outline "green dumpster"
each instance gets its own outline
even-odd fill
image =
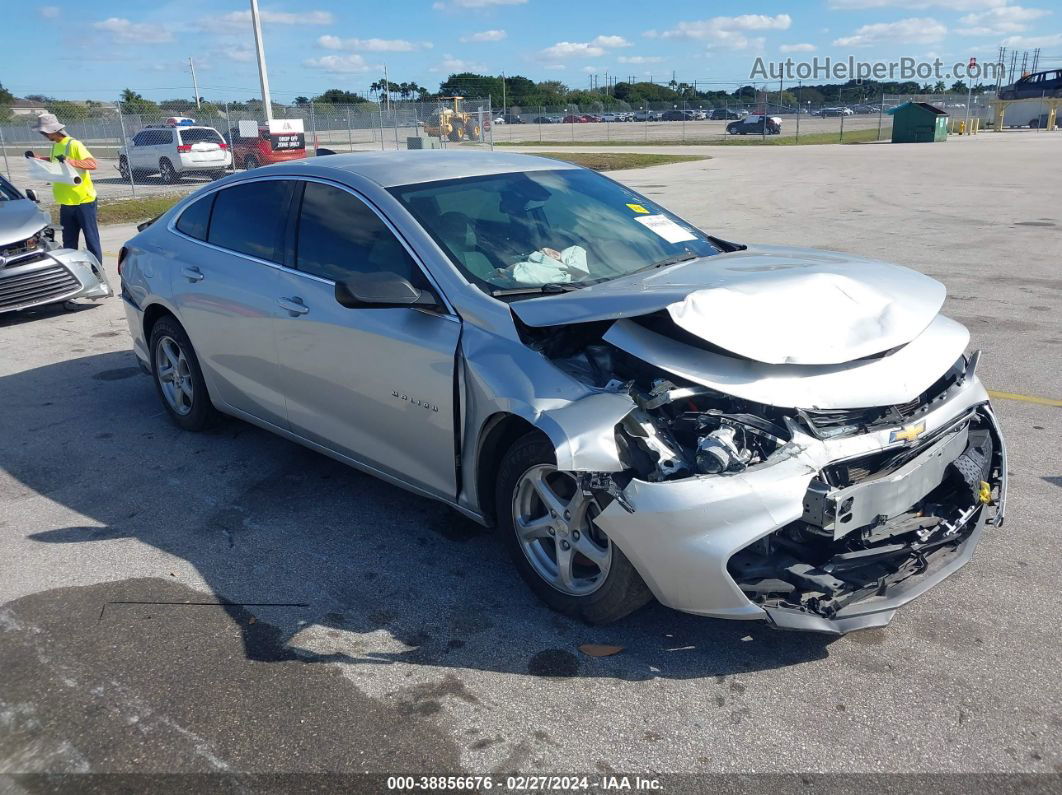
[[[946,142],[948,133],[948,116],[946,112],[930,104],[921,102],[907,102],[886,111],[893,116],[892,143]]]

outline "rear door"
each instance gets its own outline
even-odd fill
[[[461,326],[455,315],[410,308],[346,308],[335,300],[335,282],[355,272],[396,272],[422,288],[430,284],[408,249],[382,218],[364,200],[347,189],[323,182],[305,181],[298,216],[291,232],[290,258],[285,290],[276,295],[295,308],[277,323],[278,357],[291,430],[307,439],[438,496],[453,498],[456,492],[454,449],[454,362]]]
[[[238,184],[207,195],[201,202],[213,202],[207,228],[191,214],[198,202],[184,211],[175,224],[175,231],[185,237],[187,243],[180,248],[171,281],[173,297],[179,316],[199,356],[213,397],[236,409],[282,428],[287,428],[285,400],[278,387],[275,325],[282,312],[276,301],[286,287],[280,264],[284,230],[290,209],[293,181],[265,178]]]

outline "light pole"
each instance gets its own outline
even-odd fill
[[[188,60],[192,78],[195,102],[197,110],[201,110],[197,80],[193,60],[190,56]]]
[[[269,87],[265,59],[259,11],[257,0],[250,0],[251,15],[256,47],[257,58],[264,111],[264,116],[267,126],[273,120]]]

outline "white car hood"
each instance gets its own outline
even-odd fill
[[[752,249],[704,258],[654,272],[641,273],[553,297],[515,302],[511,309],[526,325],[539,326],[633,317],[665,309],[678,327],[732,354],[766,364],[832,365],[869,357],[911,342],[930,326],[943,304],[946,289],[939,282],[907,268],[833,252],[763,246]]]

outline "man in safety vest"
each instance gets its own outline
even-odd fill
[[[97,170],[97,163],[83,143],[69,136],[54,114],[44,113],[39,116],[36,130],[52,142],[50,157],[45,159],[55,162],[65,162],[76,170],[81,179],[78,185],[53,182],[53,193],[56,203],[60,205],[60,219],[63,247],[77,250],[80,232],[84,234],[86,247],[102,265],[103,257],[97,220],[97,195],[89,172]],[[32,152],[26,151],[26,157],[36,157]]]

